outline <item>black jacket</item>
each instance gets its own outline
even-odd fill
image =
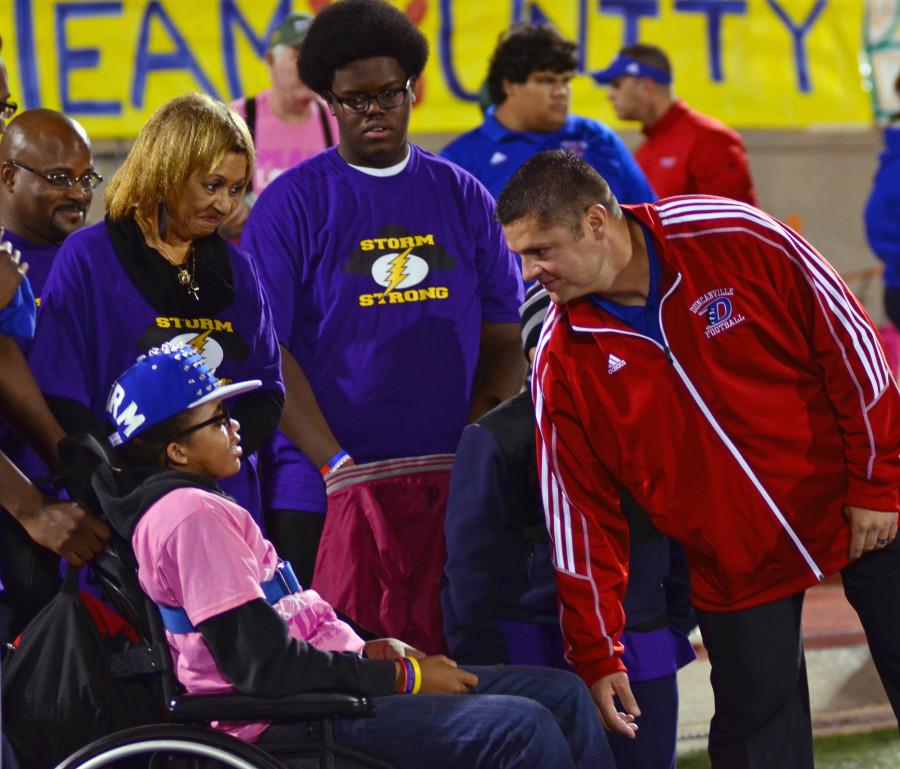
[[[375,695],[393,694],[395,686],[395,667],[392,661],[369,660],[352,653],[322,651],[305,642],[290,637],[286,623],[264,599],[256,599],[204,621],[197,627],[222,672],[240,692],[261,697],[274,697],[311,690],[343,690]],[[202,476],[159,468],[137,468],[117,469],[105,464],[94,472],[91,485],[103,512],[112,527],[129,545],[136,525],[146,510],[169,492],[182,487],[201,488],[211,493],[225,495],[214,482]]]

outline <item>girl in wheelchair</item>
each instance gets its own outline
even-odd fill
[[[218,379],[194,348],[165,346],[140,359],[113,384],[106,411],[115,429],[109,440],[117,449],[120,468],[102,467],[94,478],[94,489],[113,526],[133,545],[141,588],[160,606],[178,679],[190,694],[235,691],[267,698],[322,689],[359,691],[376,698],[377,714],[373,718],[336,721],[335,739],[399,767],[614,767],[614,763],[589,692],[576,676],[555,669],[506,666],[462,668],[443,655],[427,656],[396,639],[363,640],[315,591],[302,589],[248,513],[220,490],[217,482],[236,473],[241,464],[240,424],[229,416],[225,400],[260,386],[259,380],[226,384]],[[302,733],[305,724],[241,723],[212,724],[251,743],[282,742]]]

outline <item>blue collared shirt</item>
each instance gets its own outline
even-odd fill
[[[470,172],[484,184],[495,199],[512,176],[526,160],[541,151],[556,149],[566,149],[583,158],[606,179],[617,199],[624,203],[654,202],[657,197],[642,171],[624,144],[611,129],[599,122],[571,114],[560,129],[551,133],[513,131],[502,125],[495,117],[495,107],[490,107],[481,126],[459,137],[442,150],[441,155]]]

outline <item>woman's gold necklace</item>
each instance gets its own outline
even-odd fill
[[[193,296],[195,300],[199,301],[198,290],[199,292],[199,286],[196,279],[196,260],[192,244],[185,262],[180,265],[174,261],[168,253],[157,244],[156,249],[178,272],[177,275],[178,282],[188,290]]]
[[[196,279],[196,259],[192,243],[186,259],[181,265],[176,262],[161,245],[161,238],[154,237],[155,244],[151,245],[159,254],[177,270],[178,283],[185,287],[188,292],[192,294],[195,300],[199,302],[199,285]],[[138,222],[146,240],[153,230],[145,220],[139,218]]]

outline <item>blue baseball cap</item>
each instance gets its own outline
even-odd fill
[[[259,388],[263,382],[254,379],[225,385],[210,369],[202,355],[189,345],[167,345],[152,349],[119,377],[112,386],[106,406],[106,413],[116,430],[108,437],[113,447],[125,443],[152,427],[181,412],[216,399],[232,397]]]
[[[620,53],[606,69],[593,72],[591,76],[598,84],[605,85],[618,78],[627,76],[638,77],[647,77],[661,84],[667,85],[672,83],[672,77],[671,73],[659,68],[639,61],[629,56]]]

